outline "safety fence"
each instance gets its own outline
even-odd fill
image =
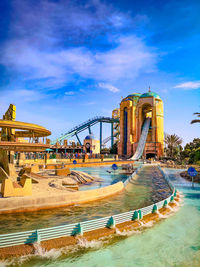
[[[167,198],[163,200],[146,207],[139,209],[126,212],[114,215],[92,220],[76,223],[47,228],[29,231],[15,233],[5,234],[0,235],[0,248],[25,244],[33,244],[37,242],[58,238],[70,236],[81,235],[85,232],[87,232],[107,227],[110,228],[115,227],[116,224],[118,224],[133,220],[139,220],[143,218],[143,216],[151,213],[155,213],[159,208],[166,207],[168,203],[173,201],[176,195],[176,191],[163,171],[159,168],[163,174],[164,177],[172,190],[172,194]],[[126,184],[129,181],[125,181]],[[138,172],[138,168],[136,172]]]

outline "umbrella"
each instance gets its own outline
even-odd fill
[[[44,151],[48,152],[52,152],[55,151],[49,148]]]

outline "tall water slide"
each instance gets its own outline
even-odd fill
[[[151,120],[151,118],[146,118],[143,125],[142,131],[138,145],[135,153],[130,159],[131,160],[136,160],[140,159],[143,153],[145,145],[146,142],[149,129]]]

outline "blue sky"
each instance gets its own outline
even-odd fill
[[[52,131],[52,139],[74,126],[88,119],[97,115],[111,116],[112,109],[118,107],[122,97],[134,92],[146,92],[150,84],[152,90],[158,93],[163,98],[165,113],[165,132],[178,134],[186,143],[199,136],[200,128],[198,124],[191,125],[190,121],[194,118],[193,112],[200,111],[200,55],[199,51],[200,43],[200,2],[192,0],[170,1],[139,0],[135,1],[101,1],[97,0],[89,1],[67,1],[1,0],[0,5],[0,91],[0,116],[11,102],[17,105],[17,120],[41,124]],[[104,137],[109,136],[109,127],[105,127]],[[98,135],[97,128],[93,131]]]

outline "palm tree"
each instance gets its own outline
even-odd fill
[[[192,120],[191,123],[191,124],[196,123],[200,123],[200,119],[194,119],[196,120]],[[192,115],[197,115],[197,117],[200,117],[200,113],[198,112],[196,112]]]
[[[165,136],[164,141],[167,146],[168,153],[170,157],[174,157],[175,153],[176,153],[177,149],[179,149],[180,146],[182,142],[183,142],[181,138],[175,134],[169,135],[171,134],[165,134]]]

